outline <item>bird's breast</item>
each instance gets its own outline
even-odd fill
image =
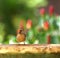
[[[17,42],[21,42],[25,41],[25,35],[23,34],[17,34]]]

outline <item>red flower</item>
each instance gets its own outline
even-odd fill
[[[26,27],[28,29],[30,29],[32,25],[32,20],[29,19],[27,22]]]
[[[41,11],[39,11],[42,16],[45,14],[45,9],[43,8],[41,9],[39,10]]]
[[[54,12],[54,8],[55,7],[51,6],[49,8],[49,13],[51,16]]]
[[[44,30],[48,30],[49,26],[49,22],[47,21],[45,22],[44,23]]]
[[[47,36],[47,40],[48,42],[46,43],[50,44],[51,40],[51,36],[49,35]]]

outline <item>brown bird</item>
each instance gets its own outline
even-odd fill
[[[21,42],[25,41],[26,35],[24,30],[20,29],[18,34],[17,35],[17,42]]]
[[[17,33],[17,37],[16,41],[19,42],[24,42],[25,45],[26,35],[27,33],[30,28],[31,28],[32,22],[31,20],[28,20],[26,26],[26,30],[24,30],[24,25],[23,27],[24,23],[23,21],[20,21],[20,27]]]
[[[20,28],[17,33],[17,37],[16,41],[19,42],[24,42],[25,45],[26,36],[26,32],[25,32],[23,24],[20,24]]]

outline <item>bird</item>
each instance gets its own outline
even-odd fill
[[[19,29],[18,32],[16,41],[19,42],[24,42],[25,45],[26,35],[26,31],[25,33],[24,29]]]
[[[26,25],[26,29],[24,29],[24,22],[22,21],[20,21],[20,28],[18,29],[16,39],[17,37],[16,41],[19,42],[24,42],[25,45],[25,39],[26,41],[27,34],[30,28],[31,28],[32,22],[31,20],[28,20]]]
[[[24,42],[25,45],[26,35],[26,30],[25,32],[23,24],[20,24],[20,28],[18,29],[16,39],[17,37],[16,41],[19,42],[17,43]]]

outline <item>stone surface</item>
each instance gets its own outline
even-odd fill
[[[9,53],[24,53],[22,54],[27,53],[60,53],[60,44],[51,44],[39,45],[35,44],[37,45],[31,45],[25,44],[27,45],[21,44],[15,44],[11,45],[0,45],[0,53],[4,54]]]

